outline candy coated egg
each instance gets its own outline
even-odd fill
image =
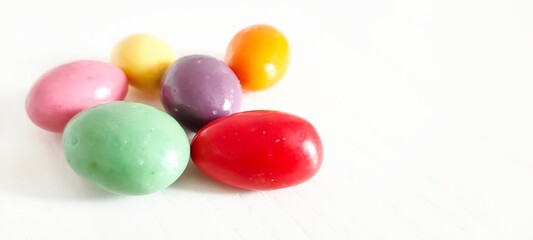
[[[225,57],[225,61],[239,78],[243,89],[255,91],[270,88],[280,80],[288,68],[290,56],[290,50],[288,42],[284,35],[274,27],[266,25],[255,25],[246,28],[237,33],[228,45]]]
[[[121,68],[127,75],[129,83],[136,88],[148,91],[154,91],[159,89],[160,84],[160,80],[166,69],[176,58],[174,51],[166,42],[154,36],[146,34],[135,34],[127,37],[117,43],[112,52],[112,63]]]
[[[317,131],[307,120],[291,114],[276,111],[262,110],[257,110],[237,113],[221,118],[210,123],[200,130],[192,140],[191,149],[191,158],[196,166],[207,175],[221,182],[240,188],[255,190],[269,190],[283,188],[296,185],[310,179],[320,168],[323,158],[323,146]]]
[[[216,119],[239,111],[242,99],[242,92],[241,87],[237,78],[231,69],[222,61],[212,57],[203,55],[190,55],[179,59],[169,67],[163,79],[161,93],[161,100],[167,112],[186,127],[193,131],[197,131],[206,124]]]
[[[81,60],[61,65],[47,72],[34,84],[29,93],[26,100],[26,110],[29,117],[36,125],[46,130],[54,132],[62,132],[66,124],[74,115],[87,108],[103,103],[112,101],[123,100],[127,93],[128,86],[125,74],[117,67],[107,63],[97,61]]]
[[[162,190],[172,184],[183,172],[188,162],[190,150],[188,139],[182,127],[169,115],[153,107],[139,103],[125,102],[114,102],[101,105],[85,110],[74,117],[66,126],[62,140],[66,157],[71,167],[78,175],[101,188],[114,193],[133,195],[147,194]]]

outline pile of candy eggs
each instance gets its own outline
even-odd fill
[[[253,25],[238,32],[229,43],[224,61],[205,55],[190,55],[177,58],[172,47],[159,38],[146,34],[136,34],[128,36],[117,43],[113,50],[110,63],[87,60],[75,61],[58,66],[45,73],[32,87],[26,99],[26,110],[29,117],[37,126],[49,131],[63,134],[62,140],[66,159],[74,171],[81,177],[101,188],[114,193],[130,195],[150,194],[166,188],[178,179],[187,166],[189,159],[205,174],[221,182],[235,187],[253,190],[271,190],[293,186],[306,181],[315,175],[322,163],[323,155],[322,143],[316,130],[310,122],[296,115],[272,110],[256,110],[240,112],[243,91],[257,91],[270,88],[282,78],[288,68],[290,51],[288,42],[283,34],[274,27],[266,25]],[[146,104],[124,101],[129,85],[147,92],[159,92],[166,113]],[[190,144],[183,126],[196,133]]]

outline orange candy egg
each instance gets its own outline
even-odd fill
[[[235,35],[229,44],[226,52],[225,61],[235,73],[240,81],[243,89],[253,91],[263,90],[271,87],[279,81],[285,73],[289,65],[290,53],[290,48],[287,40],[283,34],[274,27],[266,25],[253,25],[242,30]]]

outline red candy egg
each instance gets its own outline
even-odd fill
[[[202,128],[193,139],[191,145],[191,158],[196,166],[207,175],[221,182],[240,188],[255,190],[270,190],[288,187],[302,183],[314,176],[321,166],[323,158],[323,146],[317,131],[307,120],[294,115],[277,111],[263,110],[257,110],[233,114],[214,121]]]

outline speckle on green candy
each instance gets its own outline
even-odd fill
[[[126,102],[114,102],[96,106],[79,113],[68,123],[64,131],[63,142],[66,157],[73,170],[81,177],[110,192],[131,195],[138,195],[147,194],[159,191],[169,186],[182,174],[189,160],[190,147],[187,136],[182,127],[168,114],[150,106],[138,103]]]

